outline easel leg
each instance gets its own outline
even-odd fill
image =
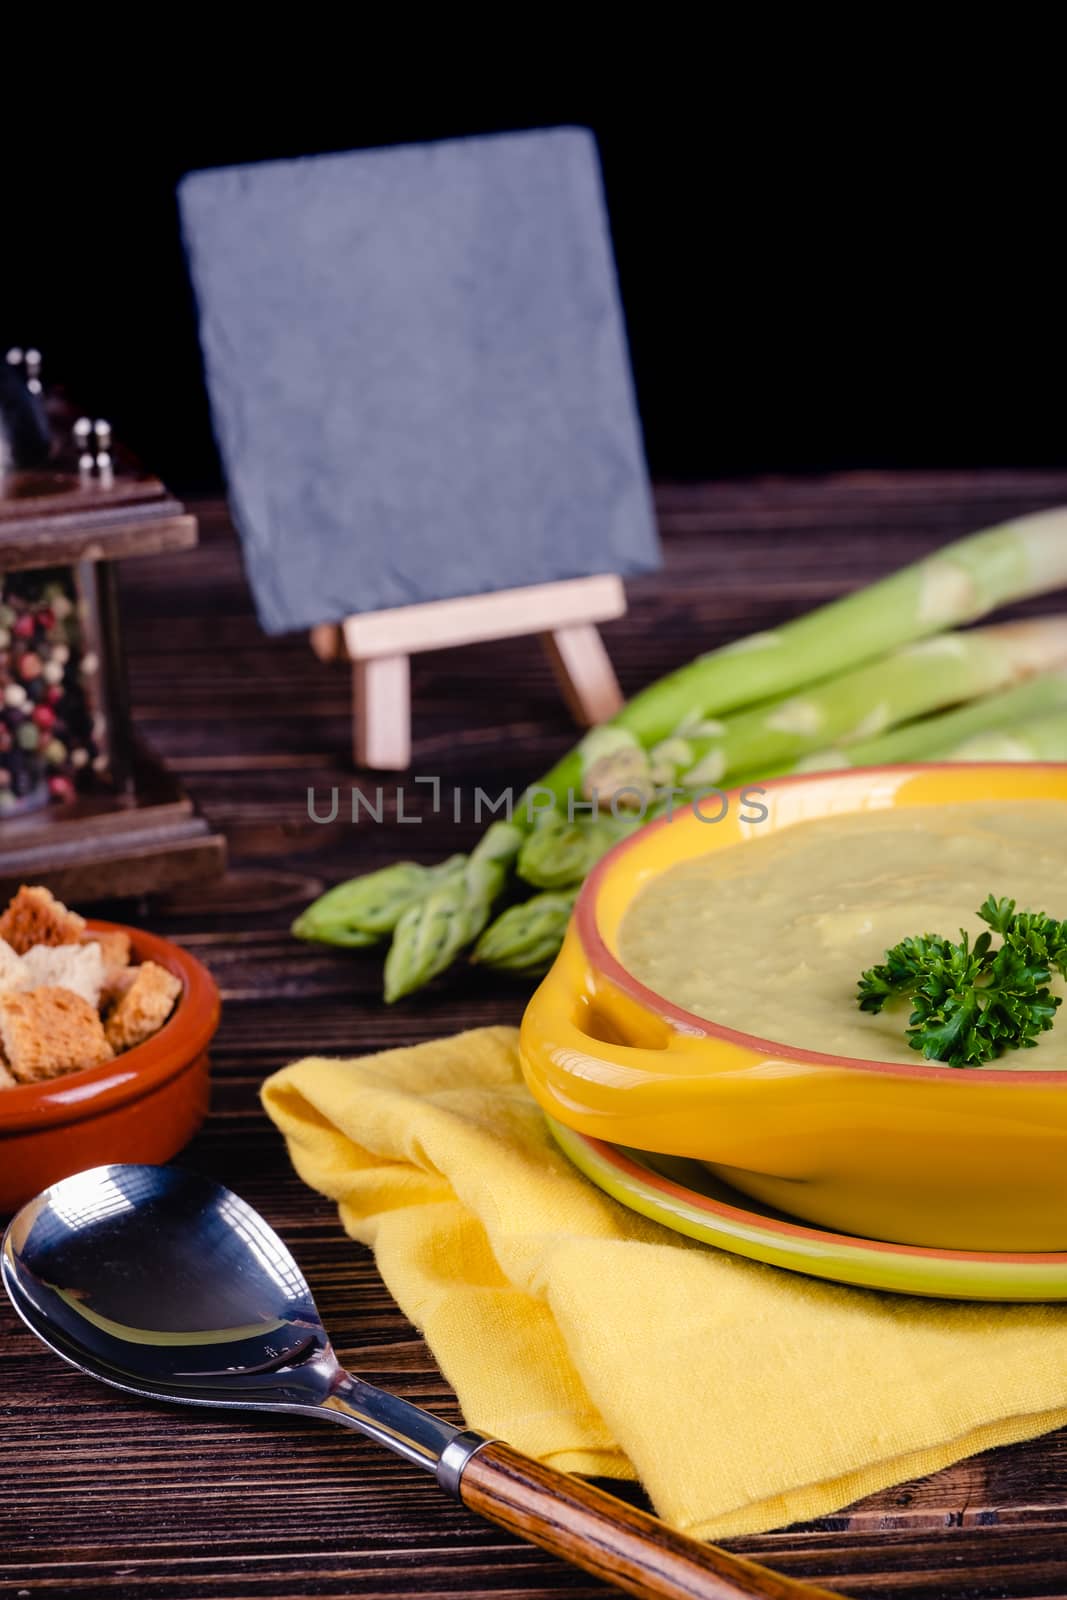
[[[623,705],[623,697],[612,665],[595,624],[587,623],[559,629],[540,635],[565,700],[575,719],[581,726],[593,726],[612,717]]]
[[[408,655],[400,655],[353,661],[354,715],[354,758],[357,766],[394,771],[406,769],[410,765],[411,748],[410,663]]]
[[[326,623],[317,625],[310,630],[310,641],[312,649],[319,660],[325,662],[332,662],[340,659],[344,653],[343,635],[339,625]]]

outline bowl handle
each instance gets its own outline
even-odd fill
[[[520,1053],[528,1085],[542,1107],[564,1124],[608,1138],[603,1119],[617,1119],[623,1089],[628,1113],[663,1111],[669,1099],[675,1109],[692,1093],[706,1098],[709,1074],[735,1074],[759,1061],[754,1052],[725,1040],[685,1033],[653,1013],[643,1013],[630,998],[621,995],[592,974],[573,926],[558,959],[527,1005],[520,1032]],[[628,1022],[647,1039],[660,1039],[661,1043],[627,1044]]]

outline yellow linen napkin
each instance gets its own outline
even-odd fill
[[[266,1110],[285,1135],[296,1170],[309,1185],[336,1200],[348,1234],[372,1246],[384,1280],[405,1314],[425,1335],[471,1426],[501,1437],[540,1460],[579,1473],[640,1478],[662,1517],[699,1538],[751,1533],[828,1513],[887,1485],[930,1472],[985,1447],[1016,1441],[1067,1424],[1067,1308],[926,1301],[839,1287],[734,1257],[682,1238],[625,1210],[581,1177],[558,1151],[522,1081],[514,1029],[490,1028],[358,1060],[307,1059],[277,1072],[263,1087]]]

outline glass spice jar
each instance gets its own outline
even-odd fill
[[[0,820],[49,803],[71,800],[78,786],[92,774],[98,755],[88,683],[98,665],[86,646],[77,580],[72,568],[51,568],[0,573]]]

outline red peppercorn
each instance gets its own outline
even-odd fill
[[[38,625],[46,631],[50,631],[55,626],[55,613],[49,608],[44,608],[37,613],[37,619]]]
[[[64,691],[61,685],[48,687],[45,698],[47,703],[52,706],[57,705],[62,700]]]
[[[42,663],[40,658],[34,651],[29,651],[22,655],[19,665],[19,673],[23,680],[28,681],[35,679],[41,675]]]
[[[33,721],[41,730],[46,732],[52,729],[56,721],[56,715],[48,704],[39,704],[34,710],[32,714]]]
[[[61,801],[72,799],[75,793],[73,783],[66,777],[57,775],[49,778],[48,783],[49,792],[54,799]]]
[[[35,619],[31,614],[27,613],[18,617],[13,624],[12,631],[15,637],[22,639],[27,639],[32,637],[35,630]]]

